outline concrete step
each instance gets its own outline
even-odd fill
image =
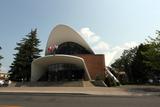
[[[83,85],[82,81],[61,81],[57,82],[25,82],[21,83],[23,82],[18,82],[10,85],[10,87],[83,87]]]
[[[97,80],[95,81],[91,81],[94,86],[99,87],[106,87],[108,86],[104,83],[105,82],[101,80]]]
[[[83,83],[83,87],[96,87],[89,81],[82,81]]]

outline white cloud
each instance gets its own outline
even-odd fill
[[[83,27],[80,31],[80,33],[83,37],[89,44],[92,48],[96,54],[104,54],[105,56],[105,62],[106,66],[110,65],[111,63],[115,61],[115,59],[119,58],[121,55],[123,51],[123,50],[128,49],[134,47],[138,45],[138,43],[133,41],[122,44],[121,45],[112,47],[107,43],[101,39],[101,37],[92,31],[91,32],[90,28],[86,27],[84,29]]]
[[[87,37],[90,37],[95,34],[87,27],[83,28],[79,31],[83,34],[83,35]]]
[[[110,64],[114,58],[117,53],[117,51],[110,52],[108,51],[108,52],[103,54],[105,54],[105,62],[106,66],[110,65]]]
[[[131,41],[132,42],[128,42],[118,46],[112,47],[114,48],[109,49],[109,53],[111,51],[112,54],[114,54],[114,57],[112,59],[112,61],[111,59],[109,65],[115,61],[115,59],[119,58],[122,54],[125,49],[129,49],[139,45],[137,42]]]
[[[81,36],[82,35],[85,40],[87,40],[88,43],[93,44],[99,41],[100,40],[100,36],[96,35],[95,33],[90,30],[90,28],[86,27],[84,29],[83,27],[80,31]]]
[[[138,45],[139,44],[133,41],[129,42],[128,42],[124,44],[125,47],[130,48],[134,47]]]
[[[100,39],[100,37],[95,35],[91,37],[91,41],[94,43],[99,41]]]
[[[105,42],[104,41],[100,41],[96,44],[95,43],[95,47],[94,45],[93,48],[96,52],[100,53],[98,52],[105,52],[109,49],[109,45]]]

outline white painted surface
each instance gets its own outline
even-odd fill
[[[74,64],[83,69],[84,69],[87,76],[87,79],[90,80],[91,80],[91,78],[88,72],[88,70],[84,61],[83,58],[77,57],[78,56],[66,55],[59,54],[55,55],[48,55],[44,57],[41,57],[33,61],[32,64],[31,80],[32,81],[36,81],[47,71],[48,67],[48,65],[52,64],[61,63],[67,63]]]
[[[65,42],[74,42],[82,46],[89,51],[89,52],[94,53],[92,49],[91,49],[87,43],[81,36],[81,35],[70,27],[65,25],[57,25],[51,32],[49,37],[48,40],[45,51],[45,55],[48,55],[48,48],[51,46],[55,45],[59,45]]]

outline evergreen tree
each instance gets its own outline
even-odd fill
[[[23,79],[25,81],[30,81],[31,75],[31,64],[33,60],[39,57],[40,57],[40,53],[42,50],[38,48],[40,42],[38,38],[37,40],[37,29],[34,30],[33,30],[27,35],[26,36],[26,37],[22,39],[20,43],[17,43],[17,47],[14,49],[17,50],[17,53],[13,55],[15,56],[13,63],[12,62],[10,73],[11,71],[11,77],[9,77],[13,80],[17,81],[21,81]]]

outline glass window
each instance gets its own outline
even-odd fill
[[[64,42],[66,43],[62,43],[62,44],[58,46],[58,49],[54,50],[52,54],[51,52],[52,55],[53,53],[60,54],[66,54],[70,55],[75,54],[94,54],[90,52],[80,45],[76,43],[72,42]]]

